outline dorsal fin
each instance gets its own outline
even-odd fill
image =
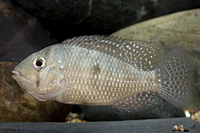
[[[135,67],[139,69],[146,70],[152,69],[153,65],[152,64],[153,59],[156,55],[158,49],[158,45],[157,44],[143,41],[138,41],[126,39],[120,39],[116,37],[109,37],[94,35],[92,36],[85,36],[75,37],[71,39],[68,39],[62,42],[62,44],[67,44],[71,46],[76,46],[86,48],[92,50],[97,50],[101,52],[103,52],[110,55],[122,60]]]

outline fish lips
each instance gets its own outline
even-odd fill
[[[14,70],[11,72],[15,75],[11,75],[13,76],[11,77],[17,81],[19,81],[21,76],[21,75],[18,71]]]
[[[26,84],[27,80],[26,77],[25,77],[19,72],[15,70],[14,70],[11,72],[15,75],[12,75],[12,78],[17,81],[18,84],[23,88],[27,90],[28,89]],[[25,85],[24,83],[25,81]]]
[[[16,82],[17,80],[17,82],[22,88],[26,87],[22,84],[23,78],[19,72],[15,70],[14,70],[11,72],[15,75],[12,75],[12,77]]]
[[[12,76],[20,76],[20,73],[18,71],[14,70],[11,72],[15,75]]]

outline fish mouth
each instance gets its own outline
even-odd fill
[[[11,72],[15,75],[11,75],[13,76],[11,77],[17,81],[22,77],[21,73],[17,72],[19,71],[14,70]]]
[[[21,75],[18,71],[14,70],[11,72],[13,73],[12,78],[16,80],[19,85],[23,88],[28,88],[21,83],[22,80]],[[37,99],[41,101],[46,101],[42,98],[43,96],[44,95],[36,92],[33,92],[28,89],[25,89],[28,93]]]
[[[11,72],[15,75],[12,75],[12,79],[13,77],[16,81],[16,77],[17,78],[21,77],[21,75],[18,71],[14,70]]]
[[[18,71],[14,70],[11,72],[16,76],[20,76],[20,73]]]

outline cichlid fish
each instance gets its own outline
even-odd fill
[[[53,100],[68,104],[102,105],[110,105],[114,106],[120,110],[133,111],[137,111],[149,109],[161,104],[163,99],[178,108],[184,108],[189,104],[192,90],[193,64],[188,52],[183,48],[179,47],[172,50],[166,56],[154,69],[152,62],[156,55],[159,47],[155,44],[142,41],[137,41],[125,39],[120,39],[112,37],[108,37],[93,35],[95,36],[83,36],[77,37],[64,41],[60,44],[53,45],[45,48],[31,55],[25,59],[11,72],[15,73],[12,77],[16,80],[21,87],[25,89],[31,95],[40,101]]]

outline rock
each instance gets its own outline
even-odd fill
[[[43,123],[45,122],[39,123],[29,123],[25,122],[21,123],[6,122],[8,123],[2,122],[0,124],[0,132],[13,133],[13,132],[32,133],[38,132],[43,133],[53,133],[57,132],[62,133],[72,133],[76,132],[83,133],[91,133],[95,132],[102,133],[132,133],[137,132],[158,133],[180,133],[176,131],[172,131],[174,125],[183,125],[185,129],[186,129],[190,130],[188,131],[194,133],[199,133],[200,129],[200,123],[198,123],[190,119],[186,118],[175,118],[173,119],[161,119],[139,120],[125,121],[121,121],[115,122],[117,121],[109,122],[96,122],[76,123],[52,123],[54,122],[48,123]]]
[[[16,0],[19,5],[27,11],[32,14],[38,17],[46,28],[47,29],[51,30],[54,37],[59,38],[59,41],[63,41],[66,37],[67,33],[63,34],[64,33],[59,31],[68,31],[68,37],[83,35],[94,34],[108,34],[115,31],[132,24],[137,23],[144,20],[162,15],[193,8],[198,7],[200,2],[195,0],[167,0],[169,1],[163,0],[108,0],[110,1],[104,0],[99,1],[91,0],[85,0],[84,2],[81,0],[52,0],[48,1],[44,0],[34,1],[20,0]]]
[[[195,90],[192,102],[193,102],[189,107],[188,105],[187,109],[197,110],[196,111],[200,110],[200,87],[199,89],[200,83],[200,46],[199,48],[200,40],[200,9],[195,9],[197,10],[191,10],[177,13],[157,18],[150,20],[134,25],[127,27],[116,32],[111,35],[116,36],[118,36],[124,38],[138,40],[142,40],[156,42],[159,44],[160,48],[158,55],[159,55],[157,59],[155,60],[155,64],[157,64],[173,47],[177,47],[180,46],[186,48],[190,53],[193,59],[195,68],[194,85]]]
[[[50,38],[50,32],[49,32],[42,27],[36,18],[27,13],[20,8],[16,6],[11,3],[11,0],[0,0],[0,46],[0,61],[8,61],[19,62],[26,57],[32,53],[37,51],[42,48],[53,43],[56,43],[56,40]]]
[[[57,121],[65,121],[65,118],[71,110],[72,106],[51,101],[42,102],[37,100],[27,93],[24,89],[19,87],[19,86],[16,82],[12,77],[11,78],[12,74],[11,72],[18,63],[6,62],[0,62],[0,122],[36,122]]]

